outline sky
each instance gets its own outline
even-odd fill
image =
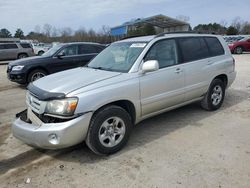
[[[189,23],[193,27],[200,23],[205,24],[212,22],[217,22],[226,21],[229,25],[235,17],[239,17],[245,21],[250,21],[250,0],[0,0],[0,28],[6,28],[13,33],[17,28],[21,28],[24,32],[26,34],[34,29],[36,25],[42,26],[47,23],[57,28],[71,27],[74,31],[80,28],[88,29],[92,28],[97,31],[104,25],[107,25],[111,27],[119,25],[132,19],[149,17],[150,16],[161,14],[175,18],[180,15],[184,15],[190,18]]]

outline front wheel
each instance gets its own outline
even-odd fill
[[[210,85],[209,89],[207,93],[204,97],[201,103],[202,108],[203,108],[209,111],[213,111],[219,109],[221,106],[224,100],[225,92],[225,84],[219,79],[214,79]]]
[[[101,155],[113,154],[123,148],[126,143],[127,143],[130,133],[132,127],[132,123],[131,118],[127,111],[122,108],[118,106],[108,106],[99,110],[93,117],[91,121],[86,141],[86,143],[91,150],[95,153]]]
[[[44,70],[38,69],[34,69],[36,70],[31,71],[28,76],[28,80],[27,78],[28,83],[32,82],[41,78],[47,75],[47,74]]]

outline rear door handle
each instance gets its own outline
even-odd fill
[[[182,72],[181,68],[177,68],[175,71],[175,73],[179,74],[180,73]]]

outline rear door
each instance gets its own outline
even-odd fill
[[[145,73],[140,76],[140,80],[141,102],[142,116],[146,116],[155,112],[158,112],[167,108],[183,102],[184,98],[184,76],[183,65],[179,64],[177,49],[176,43],[174,39],[166,39],[157,42],[153,45],[145,57],[144,62],[148,60],[157,60],[159,63],[159,70],[152,72]]]
[[[189,101],[196,98],[201,97],[207,90],[207,88],[211,79],[213,70],[213,61],[210,57],[209,50],[203,37],[185,37],[181,38],[178,38],[178,42],[182,56],[182,62],[184,67],[185,73],[185,90],[186,92],[185,97],[185,101]]]

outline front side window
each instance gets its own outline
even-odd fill
[[[198,60],[209,57],[209,51],[205,42],[203,38],[199,37],[184,37],[186,38],[182,38],[178,39],[180,47],[182,54],[183,60],[184,62],[188,62]]]
[[[59,55],[68,56],[78,55],[77,54],[77,45],[73,45],[71,46],[66,47],[62,50],[61,51],[60,53],[59,51]]]
[[[88,67],[93,68],[112,71],[121,72],[128,72],[133,65],[134,63],[145,47],[147,43],[145,42],[120,42],[118,43],[114,43],[110,45],[110,46],[106,48],[91,61],[88,65]]]
[[[170,66],[177,64],[178,60],[177,55],[177,51],[176,44],[174,39],[170,39],[168,40],[164,40],[160,41],[153,45],[149,51],[144,59],[144,61],[151,60],[157,60],[159,64],[159,68],[162,68]]]

